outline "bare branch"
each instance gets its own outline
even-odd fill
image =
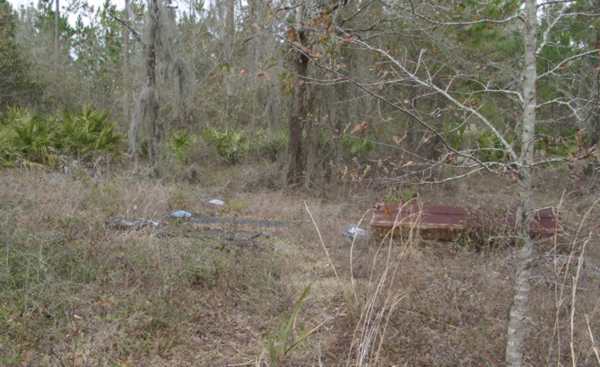
[[[539,46],[536,51],[536,53],[538,56],[546,45],[547,45],[549,36],[551,31],[565,14],[565,12],[567,8],[565,3],[562,3],[561,7],[558,14],[550,23],[543,33],[542,40]]]
[[[449,21],[447,22],[437,21],[421,14],[413,12],[414,15],[432,24],[438,25],[453,26],[475,25],[485,23],[499,24],[503,24],[508,23],[519,18],[521,12],[518,12],[508,17],[501,19],[483,18],[485,19],[473,20]]]
[[[477,168],[460,175],[451,176],[444,179],[440,180],[427,181],[419,182],[419,184],[441,184],[462,179],[463,179],[474,174],[482,171],[483,170],[482,166]]]
[[[540,8],[545,6],[556,5],[554,4],[572,3],[576,1],[577,0],[550,0],[545,2],[539,3],[537,4],[537,8]]]
[[[117,16],[112,12],[113,11],[109,12],[109,16],[128,29],[133,35],[136,40],[142,44],[144,44],[143,40],[139,32],[132,27],[129,23],[121,19]]]
[[[517,155],[513,148],[504,137],[485,116],[475,109],[464,104],[459,101],[445,90],[434,83],[430,80],[426,81],[422,79],[407,69],[407,67],[383,49],[372,46],[361,40],[353,39],[352,42],[374,52],[378,53],[386,58],[390,61],[412,80],[418,84],[436,91],[458,107],[463,110],[471,113],[477,117],[487,128],[491,130],[501,143],[513,160],[517,160]]]
[[[487,170],[487,166],[474,156],[467,155],[462,152],[457,150],[450,145],[442,134],[436,129],[423,120],[415,113],[405,108],[401,105],[390,100],[378,94],[373,92],[363,84],[336,70],[328,66],[324,65],[296,44],[287,40],[287,38],[280,37],[283,41],[288,43],[298,52],[306,56],[312,60],[314,64],[320,68],[341,76],[348,82],[357,87],[367,94],[377,99],[387,105],[395,109],[404,113],[409,116],[420,125],[432,132],[447,149],[457,155],[473,161],[483,167]]]
[[[538,76],[537,80],[539,80],[551,74],[552,74],[559,69],[564,65],[570,62],[586,56],[589,55],[600,52],[600,49],[592,49],[594,50],[590,50],[574,55],[573,55],[563,60],[550,70],[543,73]]]
[[[555,104],[566,106],[572,113],[575,118],[579,121],[584,121],[584,120],[580,115],[579,117],[579,113],[576,108],[573,107],[572,102],[573,101],[566,101],[561,98],[555,98],[553,99],[537,105],[536,108],[537,109],[548,105]]]
[[[600,353],[597,346],[596,345],[593,333],[590,324],[589,317],[586,313],[585,317],[588,331],[588,332],[592,346],[593,351],[595,356],[598,363],[599,366],[600,364]]]

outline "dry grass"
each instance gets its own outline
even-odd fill
[[[381,194],[358,191],[344,202],[318,199],[305,194],[260,189],[239,183],[254,168],[245,166],[238,172],[230,168],[200,179],[209,185],[161,181],[125,174],[95,180],[82,173],[75,177],[40,171],[7,170],[0,173],[0,366],[177,366],[270,365],[265,343],[289,317],[301,291],[311,284],[311,290],[294,319],[290,338],[306,335],[279,363],[290,366],[502,366],[507,313],[510,304],[513,251],[510,247],[476,251],[449,244],[421,244],[411,239],[404,246],[348,241],[340,237],[343,226],[357,221]],[[545,247],[536,263],[527,361],[532,366],[571,364],[574,351],[578,366],[596,365],[598,345],[593,345],[590,335],[600,338],[598,307],[600,275],[591,270],[600,259],[596,236],[588,240],[583,263],[578,262],[593,221],[588,219],[576,241],[570,229],[560,241],[573,245],[570,259]],[[123,233],[106,228],[105,221],[112,216],[160,219],[172,209],[184,209],[199,213],[290,221],[289,228],[266,230],[272,236],[258,240],[254,245],[238,245],[210,236],[162,236],[150,229]],[[474,195],[482,202],[508,200],[512,188],[500,184],[495,193],[483,190],[476,182],[465,181],[450,188],[419,188],[421,196],[433,200],[463,202]],[[570,222],[578,223],[586,197],[565,204]],[[207,198],[222,197],[229,204],[222,210],[206,205]],[[540,194],[540,200],[549,205],[561,195],[547,190]],[[323,238],[319,237],[304,206],[305,201]],[[571,297],[576,288],[576,303]],[[578,288],[572,286],[576,275]]]

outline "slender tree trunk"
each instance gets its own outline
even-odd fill
[[[149,153],[152,164],[158,163],[159,148],[161,139],[161,130],[158,121],[158,115],[159,107],[156,92],[156,66],[157,52],[156,48],[159,35],[160,13],[159,4],[159,0],[149,0],[149,12],[150,16],[149,33],[146,57],[146,74],[148,87],[151,92],[148,118],[148,123],[150,128],[151,138]]]
[[[304,124],[307,112],[306,100],[307,86],[303,77],[307,76],[309,58],[305,54],[294,49],[290,50],[292,56],[291,65],[296,75],[296,79],[294,83],[292,103],[289,119],[289,146],[288,150],[289,162],[287,174],[287,181],[289,185],[294,185],[301,184],[304,173],[305,165],[305,158],[303,146],[303,138]],[[296,21],[297,29],[291,27],[288,31],[288,37],[290,42],[305,47],[306,37],[305,31],[303,28],[303,19],[304,7],[302,4],[296,11]]]
[[[292,107],[289,119],[289,164],[287,178],[288,176],[288,184],[293,185],[301,182],[304,172],[304,162],[303,135],[306,112],[306,96],[307,86],[305,82],[300,76],[306,76],[308,65],[308,58],[304,55],[297,55],[294,64],[294,68],[299,77],[295,82],[293,94]]]
[[[304,121],[304,151],[304,185],[306,189],[309,189],[317,184],[317,180],[320,172],[318,167],[320,148],[320,127],[322,120],[322,109],[324,102],[321,102],[321,106],[318,107],[318,111],[315,107],[315,100],[323,101],[324,94],[322,89],[314,88],[310,89],[306,105],[307,111],[316,112]]]
[[[592,97],[595,102],[590,110],[590,114],[587,120],[587,124],[586,128],[588,129],[590,140],[590,145],[596,145],[600,140],[600,105],[599,107],[600,99],[600,64],[597,60],[593,65]],[[596,30],[595,43],[596,49],[600,49],[600,30]],[[600,0],[596,0],[594,3],[596,10],[600,12]]]
[[[131,93],[129,79],[129,52],[130,54],[129,41],[130,36],[129,33],[129,29],[126,25],[123,28],[123,37],[122,74],[122,85],[124,93],[123,98],[123,114],[125,121],[130,121],[131,116],[130,109]],[[130,5],[130,0],[125,0],[125,10],[124,14],[126,23],[129,24],[131,18],[130,13],[131,8]]]
[[[58,62],[59,52],[59,30],[60,8],[60,0],[55,0],[55,5],[54,26],[54,49],[57,66],[58,67],[60,63]]]
[[[259,103],[261,99],[261,87],[260,89],[257,76],[259,61],[260,61],[262,44],[264,36],[263,35],[262,29],[259,25],[263,18],[263,14],[262,10],[264,6],[260,0],[248,0],[249,14],[250,30],[253,37],[251,44],[249,70],[252,82],[249,87],[252,92],[250,114],[250,122],[251,126],[256,127],[256,121],[262,121],[265,119],[257,119],[257,115],[259,112]]]
[[[534,252],[534,241],[529,234],[529,223],[533,207],[532,198],[531,171],[530,167],[534,157],[534,141],[536,118],[536,81],[537,77],[536,66],[536,33],[537,29],[536,0],[526,0],[525,4],[526,10],[526,20],[524,36],[525,46],[525,58],[523,87],[524,109],[522,125],[521,142],[522,149],[519,168],[520,182],[520,205],[517,216],[519,231],[523,241],[522,246],[518,249],[516,276],[514,287],[513,301],[510,310],[507,334],[506,357],[506,365],[512,367],[519,367],[523,365],[523,352],[528,326],[528,306],[530,286],[531,264]]]
[[[148,8],[147,31],[148,35],[144,50],[145,54],[145,85],[140,94],[136,103],[136,107],[132,116],[128,137],[129,147],[129,153],[135,160],[137,157],[137,149],[138,131],[141,124],[148,126],[150,133],[149,156],[151,163],[155,165],[158,161],[159,148],[162,136],[162,132],[158,121],[159,105],[156,93],[156,73],[157,45],[159,33],[159,19],[160,13],[158,0],[148,0]]]
[[[229,121],[232,117],[233,99],[234,92],[233,79],[233,55],[235,32],[235,0],[226,0],[225,26],[224,41],[224,60],[227,65],[227,69],[224,76],[225,94],[225,108],[226,112],[225,116]]]

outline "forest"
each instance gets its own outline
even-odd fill
[[[244,366],[267,367],[302,366],[600,366],[600,14],[599,0],[35,0],[0,0],[0,366]]]

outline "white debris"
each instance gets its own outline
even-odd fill
[[[216,206],[224,206],[225,204],[226,203],[222,200],[218,199],[212,199],[207,202],[210,204]]]
[[[346,237],[353,240],[354,239],[364,239],[368,237],[368,233],[366,230],[359,227],[355,225],[351,225],[346,227],[343,233],[344,237]]]
[[[192,213],[182,210],[179,210],[172,212],[170,215],[171,218],[188,218],[192,217]]]

